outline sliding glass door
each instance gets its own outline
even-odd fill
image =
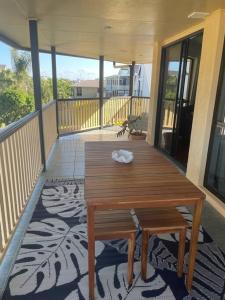
[[[222,61],[221,68],[220,77],[217,94],[217,99],[215,108],[209,148],[205,179],[205,186],[214,193],[218,196],[225,202],[225,46]]]
[[[188,156],[194,107],[200,58],[201,54],[202,37],[202,33],[190,37],[164,48],[162,53],[161,72],[158,107],[158,116],[156,134],[156,146],[171,156],[185,168],[186,168]]]
[[[159,126],[160,128],[158,138],[158,146],[162,149],[170,154],[172,150],[172,141],[175,129],[174,127],[175,123],[177,100],[178,93],[179,87],[179,82],[181,66],[181,55],[182,45],[183,44],[179,43],[167,48],[166,48],[163,54],[163,64],[164,64],[162,72],[163,72],[162,77],[161,92],[160,115]]]

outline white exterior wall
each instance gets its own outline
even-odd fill
[[[138,65],[139,67],[137,71],[135,72],[134,76],[133,95],[136,96],[149,97],[150,94],[151,82],[152,64],[141,64],[143,65]]]

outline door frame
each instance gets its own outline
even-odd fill
[[[204,29],[201,29],[177,40],[162,46],[159,77],[158,95],[157,99],[156,120],[154,144],[154,147],[158,149],[158,150],[162,152],[178,165],[181,169],[185,171],[187,169],[183,165],[172,156],[173,154],[174,148],[173,143],[174,145],[174,129],[176,124],[177,112],[177,105],[179,93],[180,83],[182,89],[182,83],[184,83],[184,79],[180,78],[182,71],[181,69],[182,65],[182,61],[184,49],[184,43],[188,41],[188,39],[196,37],[200,35],[204,36]],[[164,80],[165,72],[165,67],[164,69],[166,54],[166,50],[169,46],[170,47],[178,44],[181,43],[181,50],[179,71],[179,75],[178,75],[181,80],[179,80],[176,96],[175,113],[175,115],[173,123],[173,129],[172,144],[170,153],[159,147],[160,127],[161,119],[161,115],[163,100],[162,102],[163,94],[163,90],[162,88]],[[187,53],[185,53],[185,57],[187,58]],[[181,100],[179,104],[180,106],[182,101]]]
[[[205,171],[204,177],[203,186],[207,189],[213,194],[220,199],[225,203],[225,197],[220,194],[217,190],[208,184],[209,171],[210,167],[210,161],[212,157],[214,136],[216,130],[217,122],[218,124],[217,117],[220,103],[220,99],[222,91],[222,87],[224,74],[225,64],[225,39],[224,37],[223,47],[223,51],[221,59],[220,66],[219,77],[217,87],[216,97],[213,114],[210,136],[208,147],[207,157]]]

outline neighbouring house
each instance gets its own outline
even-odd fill
[[[119,70],[118,74],[113,75],[106,77],[105,78],[105,82],[106,96],[110,97],[113,96],[127,96],[129,95],[130,73],[130,68],[128,67],[124,67]],[[134,69],[133,86],[133,96],[149,97],[150,90],[151,74],[151,64],[137,64]]]
[[[99,80],[97,79],[93,80],[82,80],[75,82],[73,86],[72,87],[72,97],[77,98],[97,98],[99,95]]]
[[[117,96],[128,96],[129,94],[129,88],[130,76],[130,72],[129,67],[125,67],[120,69],[117,75],[113,75],[105,77],[105,87],[106,97]]]

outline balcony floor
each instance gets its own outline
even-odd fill
[[[58,140],[56,142],[54,149],[50,158],[47,165],[47,171],[45,175],[46,178],[54,179],[55,178],[84,178],[84,147],[85,141],[110,141],[127,140],[127,136],[116,138],[117,127],[101,130],[96,130],[83,133],[69,135],[62,137]]]
[[[47,164],[47,172],[42,174],[22,217],[19,223],[16,231],[11,241],[3,261],[0,266],[0,298],[9,274],[10,272],[25,232],[36,204],[39,198],[40,192],[46,179],[57,179],[80,178],[84,178],[84,147],[85,141],[118,141],[114,129],[105,129],[103,130],[97,130],[84,133],[70,135],[62,137],[57,141],[53,149],[49,160]],[[203,213],[202,223],[206,230],[222,250],[225,251],[225,242],[224,237],[225,219],[206,201]],[[119,138],[119,140],[127,140],[126,136]]]

